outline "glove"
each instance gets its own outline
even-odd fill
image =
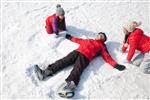
[[[71,40],[72,36],[70,34],[66,34],[66,36],[65,37],[70,40]]]
[[[57,32],[53,32],[57,35],[59,35],[59,33]]]
[[[126,67],[124,65],[116,64],[115,68],[119,70],[120,71],[122,71],[126,69]]]

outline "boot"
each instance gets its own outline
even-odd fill
[[[70,82],[66,82],[61,85],[59,90],[58,93],[59,96],[65,98],[70,98],[74,96],[74,92],[76,87],[75,83],[72,81]]]
[[[52,76],[53,74],[53,72],[52,71],[47,69],[45,70],[41,70],[38,65],[35,65],[35,72],[39,80],[41,80],[41,81],[46,79],[48,76]]]

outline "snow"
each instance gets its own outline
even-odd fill
[[[108,38],[107,45],[109,51],[113,58],[120,63],[122,63],[122,58],[126,58],[126,53],[122,54],[119,50],[124,36],[121,29],[123,24],[131,20],[142,21],[142,28],[146,34],[150,36],[149,17],[150,9],[149,11],[150,2],[131,2],[133,1],[127,2],[64,2],[60,1],[50,2],[7,2],[9,0],[4,0],[6,2],[2,2],[2,31],[1,38],[2,43],[1,45],[2,53],[0,56],[2,57],[1,72],[2,83],[1,92],[2,99],[45,99],[56,100],[60,99],[56,94],[57,89],[60,84],[64,82],[65,79],[69,74],[73,66],[71,66],[58,73],[54,76],[46,81],[41,82],[36,79],[34,79],[32,75],[27,76],[26,71],[31,68],[32,65],[36,64],[43,65],[42,69],[46,68],[46,66],[65,56],[79,46],[77,44],[65,39],[64,37],[55,38],[55,35],[48,35],[44,29],[45,21],[46,17],[54,13],[56,4],[60,3],[66,12],[66,20],[68,32],[74,36],[82,38],[94,38],[98,32],[102,31],[107,33]],[[117,70],[112,68],[109,64],[105,63],[100,56],[92,61],[82,74],[81,79],[76,91],[76,95],[71,99],[121,99],[125,100],[130,99],[150,99],[150,76],[141,72],[138,67],[128,64],[126,70],[121,72]],[[28,74],[32,74],[29,70]],[[128,1],[130,0],[122,0],[124,1]]]

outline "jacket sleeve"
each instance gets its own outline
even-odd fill
[[[117,63],[110,55],[108,51],[107,52],[107,48],[106,47],[102,49],[101,54],[103,59],[112,66],[115,67]]]
[[[58,33],[58,22],[54,17],[52,21],[52,26],[54,33]]]
[[[72,36],[71,41],[76,43],[81,44],[81,42],[82,42],[86,39],[77,38]]]
[[[130,62],[137,48],[139,41],[141,37],[140,35],[136,35],[131,37],[130,36],[129,43],[130,47],[129,48],[128,54],[126,59],[128,59],[126,60]],[[138,29],[134,32],[143,32],[143,31]]]
[[[131,42],[130,45],[127,57],[127,61],[129,61],[130,62],[136,50],[137,45],[137,41],[133,40],[129,41]]]
[[[130,62],[135,52],[135,50],[136,50],[134,45],[132,45],[131,47],[130,45],[129,51],[127,57],[127,61],[129,61]]]

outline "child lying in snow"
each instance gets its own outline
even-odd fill
[[[65,16],[64,18],[65,13],[63,8],[60,7],[62,6],[58,4],[56,7],[56,14],[54,14],[50,16],[46,19],[46,26],[45,27],[48,34],[51,34],[56,33],[54,34],[59,35],[59,32],[62,31],[66,31]]]
[[[125,66],[119,64],[114,60],[112,58],[109,54],[106,47],[105,43],[104,43],[107,39],[107,38],[104,32],[99,32],[95,39],[83,39],[74,37],[68,34],[67,33],[66,38],[70,40],[79,44],[80,45],[77,49],[73,51],[63,58],[59,60],[52,64],[48,65],[48,66],[45,70],[41,70],[37,65],[35,68],[35,70],[39,79],[39,80],[43,80],[49,76],[51,76],[57,72],[65,68],[70,65],[74,64],[74,67],[70,74],[65,81],[66,81],[64,87],[67,87],[62,89],[66,89],[66,91],[74,91],[75,87],[78,85],[80,78],[81,75],[83,71],[93,59],[95,56],[100,55],[101,55],[104,60],[112,66],[117,69],[121,71],[125,69]]]
[[[142,22],[136,23],[138,22],[134,21],[129,23],[123,27],[123,31],[125,35],[124,44],[123,42],[122,52],[125,52],[129,44],[129,46],[130,46],[127,57],[125,62],[130,62],[135,65],[138,66],[140,66],[140,69],[145,73],[150,74],[150,37],[145,35],[143,32],[144,31],[139,28],[135,28],[137,27],[142,24],[140,23]],[[132,58],[135,52],[135,50],[138,50],[142,52],[131,61]]]

